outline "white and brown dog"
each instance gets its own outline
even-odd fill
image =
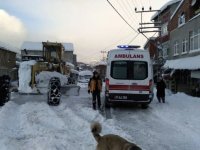
[[[117,135],[112,134],[108,134],[103,136],[100,135],[102,128],[101,124],[99,122],[95,122],[91,124],[91,131],[94,137],[98,144],[97,145],[96,150],[143,150],[135,144],[130,142],[123,138]]]

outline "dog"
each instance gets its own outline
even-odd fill
[[[98,122],[93,122],[91,125],[91,131],[94,137],[97,142],[96,150],[143,150],[135,144],[130,142],[123,138],[117,135],[112,134],[108,134],[103,136],[100,135],[102,128],[101,124]]]

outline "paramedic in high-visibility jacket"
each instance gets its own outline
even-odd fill
[[[99,110],[101,107],[101,99],[100,95],[102,90],[102,81],[100,77],[98,72],[96,71],[94,71],[93,74],[93,76],[90,80],[88,84],[88,92],[89,94],[92,93],[92,99],[93,109],[96,110],[96,103],[97,105]]]

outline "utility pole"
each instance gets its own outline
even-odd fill
[[[155,33],[159,33],[159,37],[161,34],[161,23],[163,23],[159,20],[159,16],[160,10],[152,10],[151,6],[149,9],[150,10],[144,10],[144,8],[143,6],[141,11],[137,11],[137,8],[135,8],[135,12],[141,14],[141,23],[139,23],[140,27],[138,28],[138,32],[143,34],[146,38],[147,36],[144,34],[146,33],[150,33],[154,32]],[[159,74],[161,70],[161,66],[163,65],[163,56],[159,57],[159,52],[162,48],[159,47],[163,45],[158,45],[158,42],[152,42],[153,46],[154,44],[157,49],[157,52],[158,56],[155,60],[156,64],[158,64],[156,68],[157,72],[157,74]],[[150,22],[144,23],[143,20],[143,14],[146,13],[151,13],[153,12],[158,12],[158,21],[156,22]],[[148,40],[151,42],[149,39]]]
[[[140,27],[138,29],[139,33],[145,34],[144,33],[156,32],[160,33],[161,31],[161,25],[160,27],[161,22],[150,22],[144,23],[143,20],[143,14],[146,13],[158,12],[161,10],[152,10],[151,6],[150,8],[149,6],[149,10],[144,10],[144,8],[143,6],[141,11],[137,11],[137,8],[135,8],[135,12],[138,13],[142,14],[141,15],[141,23],[139,23]],[[153,25],[154,26],[149,26],[149,25]],[[155,29],[157,30],[154,30]]]
[[[102,50],[101,52],[103,56],[103,62],[105,59],[105,55],[103,55],[107,53],[107,52]]]

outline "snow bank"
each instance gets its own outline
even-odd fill
[[[32,66],[37,62],[33,60],[30,61],[27,61],[20,63],[19,72],[18,70],[19,76],[19,89],[18,87],[19,92],[28,93],[32,92],[32,88],[30,87],[31,77],[31,66]]]
[[[60,79],[61,83],[62,86],[68,83],[68,78],[64,75],[60,73],[53,71],[55,72],[44,71],[40,72],[37,76],[36,74],[36,79],[37,87],[48,87],[49,81],[52,77],[58,77]]]
[[[97,111],[92,110],[92,108],[82,106],[83,103],[74,105],[74,101],[80,100],[80,97],[66,97],[63,98],[62,104],[57,107],[51,107],[45,102],[34,102],[35,96],[34,96],[28,98],[33,100],[20,105],[10,101],[0,110],[0,144],[2,150],[28,150],[26,149],[35,150],[42,150],[46,149],[51,150],[94,150],[96,146],[96,142],[90,131],[90,126],[91,122],[95,121],[99,121],[102,125],[103,129],[103,134],[113,133],[118,134],[125,137],[128,137],[121,129],[117,127],[114,120],[107,120]],[[26,99],[23,95],[22,99]],[[64,100],[67,98],[67,101]]]

